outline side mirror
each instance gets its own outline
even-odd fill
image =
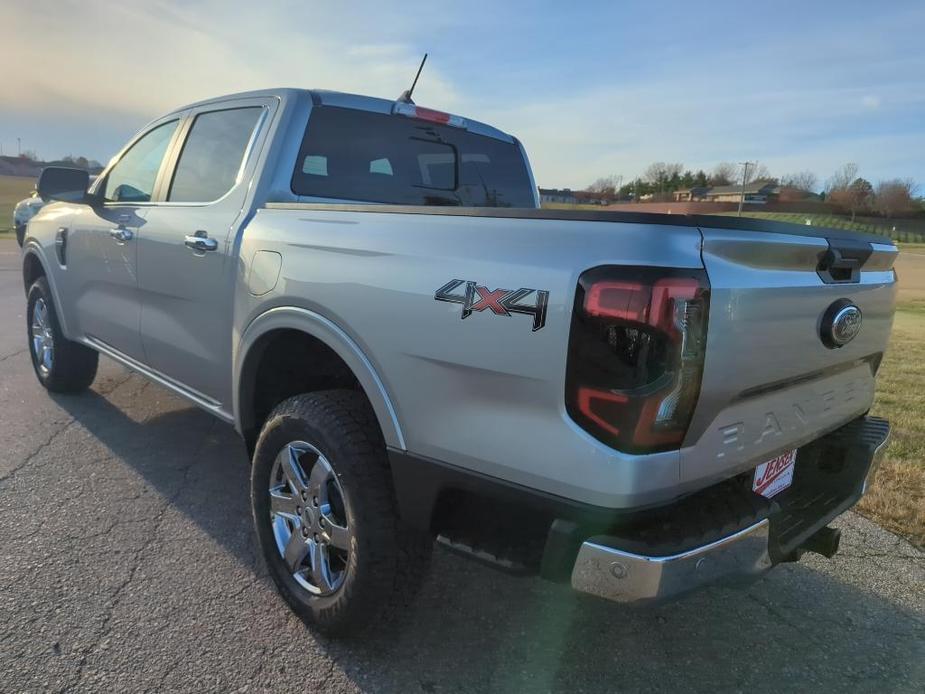
[[[39,196],[45,201],[85,202],[87,196],[87,192],[89,185],[89,173],[85,170],[66,167],[46,167],[41,172],[36,187]]]

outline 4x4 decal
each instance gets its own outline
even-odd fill
[[[462,305],[461,319],[466,319],[475,311],[481,312],[487,309],[496,315],[509,316],[513,314],[523,314],[533,316],[533,332],[545,326],[549,292],[545,290],[522,288],[514,290],[501,289],[489,290],[487,286],[479,285],[473,281],[454,279],[435,291],[434,300]],[[536,294],[533,303],[523,303],[531,294]],[[459,293],[454,293],[458,288],[465,286]]]

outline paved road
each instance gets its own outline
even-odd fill
[[[98,691],[185,690],[432,692],[474,691],[759,690],[922,691],[925,686],[925,561],[919,550],[852,514],[839,523],[846,531],[845,551],[834,560],[815,559],[781,567],[746,592],[714,589],[672,606],[642,612],[582,597],[540,580],[511,578],[439,551],[419,602],[400,629],[346,645],[314,636],[278,600],[255,554],[247,501],[248,462],[231,429],[107,360],[89,395],[51,398],[36,385],[23,344],[24,305],[14,244],[0,242],[0,691],[80,690]]]

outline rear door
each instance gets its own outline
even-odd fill
[[[681,481],[727,476],[806,443],[866,412],[873,402],[876,369],[887,346],[892,323],[896,286],[892,265],[897,253],[895,245],[856,239],[743,230],[702,228],[704,261],[711,287],[707,345],[701,393],[681,457]],[[825,344],[831,306],[857,305],[862,318],[859,333],[840,348]],[[839,267],[826,267],[833,256],[839,260]]]
[[[199,396],[208,405],[217,406],[229,402],[232,290],[236,266],[234,248],[235,232],[243,220],[248,184],[254,173],[256,156],[265,136],[271,110],[275,108],[277,99],[253,98],[212,104],[192,110],[183,126],[173,163],[156,204],[147,211],[138,246],[138,279],[141,302],[141,332],[147,365]]]
[[[77,206],[66,233],[67,271],[62,273],[63,289],[61,293],[67,315],[75,317],[79,333],[142,362],[144,358],[139,331],[140,311],[137,277],[137,241],[181,120],[179,116],[173,116],[149,128],[130,145],[104,175],[95,187],[99,200],[98,204]]]

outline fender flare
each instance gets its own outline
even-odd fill
[[[249,355],[262,336],[274,330],[283,329],[299,330],[322,342],[339,356],[351,370],[371,403],[387,446],[401,450],[407,450],[396,410],[384,384],[372,363],[352,338],[334,322],[312,310],[289,306],[268,309],[250,322],[237,342],[233,356],[233,398],[235,427],[242,436],[254,428],[254,422],[249,421],[244,399],[251,397],[242,386]]]
[[[24,291],[27,297],[30,287],[25,285],[25,266],[28,259],[32,256],[42,269],[42,275],[45,277],[51,291],[58,322],[65,337],[72,340],[72,333],[68,325],[68,318],[63,311],[55,277],[48,269],[53,266],[48,262],[42,247],[36,242],[27,238],[23,248],[21,269],[24,283]]]

